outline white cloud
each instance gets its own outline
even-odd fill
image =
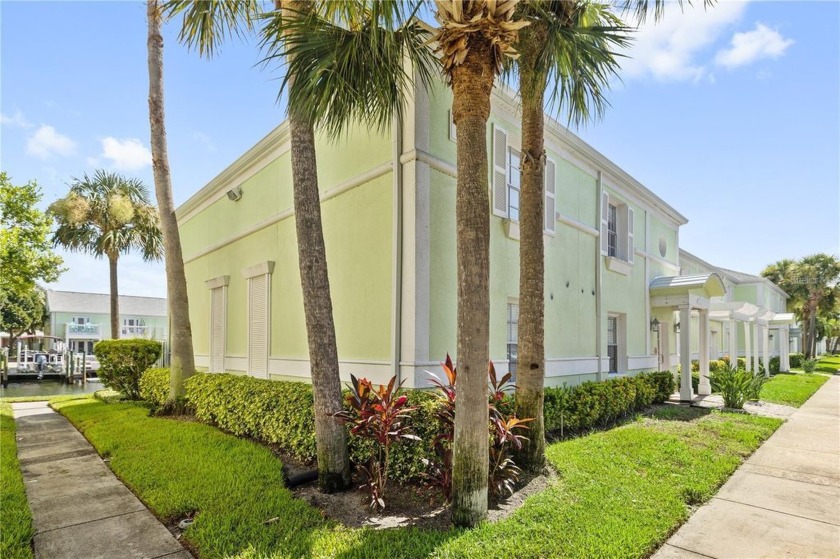
[[[135,171],[151,165],[152,161],[152,156],[150,150],[144,146],[140,140],[135,138],[119,139],[112,137],[107,137],[101,140],[103,150],[99,157],[110,161],[111,165],[119,170],[130,171]],[[89,162],[94,159],[90,157]]]
[[[8,126],[28,129],[33,126],[24,116],[18,108],[12,116],[0,113],[0,124]]]
[[[729,47],[718,52],[715,58],[716,64],[732,69],[741,66],[766,58],[779,58],[795,41],[785,38],[776,30],[771,28],[757,21],[755,29],[751,31],[735,33],[732,38]]]
[[[702,58],[704,51],[717,41],[727,28],[739,21],[746,9],[748,2],[726,1],[709,8],[684,4],[683,10],[675,3],[669,3],[661,20],[654,23],[652,16],[639,28],[632,45],[626,53],[631,59],[621,61],[621,76],[626,79],[652,78],[659,81],[696,81],[709,77],[708,70]]]
[[[41,125],[32,136],[27,139],[27,153],[34,156],[42,158],[47,158],[53,155],[58,155],[67,156],[73,154],[76,148],[76,144],[72,139],[57,132],[54,127],[47,125]]]

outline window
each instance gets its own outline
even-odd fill
[[[515,381],[515,377],[518,354],[518,329],[519,307],[518,303],[508,303],[507,308],[507,356],[509,363],[509,371]]]
[[[601,215],[601,252],[606,256],[632,264],[634,260],[634,210],[624,203],[612,200],[608,193],[604,192],[602,196]]]
[[[144,319],[140,318],[125,318],[123,321],[122,334],[128,336],[145,335],[146,328]]]
[[[607,351],[609,362],[609,373],[618,373],[618,317],[611,316],[608,317],[607,330]]]
[[[521,177],[520,165],[521,161],[519,152],[509,147],[508,153],[507,189],[508,196],[508,218],[514,221],[519,221]]]
[[[89,317],[73,317],[70,323],[82,325],[87,324],[91,321],[90,320]]]
[[[607,256],[618,257],[618,208],[612,204],[608,204],[607,241],[608,246],[607,252]]]

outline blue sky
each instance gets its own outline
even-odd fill
[[[681,246],[715,264],[755,274],[772,261],[823,251],[837,254],[840,217],[840,2],[732,2],[724,0],[711,10],[669,8],[662,23],[645,25],[623,64],[622,79],[608,95],[612,106],[602,120],[576,132],[691,220],[681,229]],[[0,2],[0,167],[17,182],[38,179],[48,203],[63,194],[71,177],[102,167],[139,177],[152,188],[147,107],[145,4],[137,2]],[[176,203],[183,202],[284,119],[284,112],[276,101],[279,72],[259,66],[260,55],[253,43],[229,42],[213,60],[204,60],[177,44],[176,29],[172,24],[165,29],[165,76],[168,137]],[[126,294],[165,295],[163,267],[127,255],[120,266],[121,291]],[[108,292],[107,263],[84,256],[66,255],[70,268],[57,284],[59,288]]]

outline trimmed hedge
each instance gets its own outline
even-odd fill
[[[119,340],[102,340],[94,345],[94,353],[100,364],[98,375],[106,387],[119,391],[127,398],[132,400],[140,398],[140,379],[144,372],[156,362],[160,357],[163,345],[158,341],[142,339],[121,339]]]
[[[780,373],[780,356],[775,356],[770,358],[769,363],[770,374],[773,375]]]
[[[168,398],[170,377],[170,370],[167,368],[153,368],[145,371],[140,380],[139,387],[141,399],[150,403],[154,407],[162,406]]]
[[[790,367],[793,368],[801,368],[804,360],[804,353],[789,353]]]
[[[305,383],[268,380],[222,373],[199,373],[186,380],[186,400],[193,410],[196,418],[233,434],[279,445],[288,454],[302,461],[313,461],[316,456],[312,386]],[[566,431],[578,431],[608,424],[633,412],[667,400],[674,391],[675,383],[673,375],[668,371],[613,379],[603,382],[588,382],[575,387],[549,388],[545,390],[545,423],[547,431],[560,430],[561,417]],[[402,440],[391,448],[389,478],[399,481],[419,478],[425,470],[423,459],[435,459],[432,442],[441,429],[437,417],[438,397],[435,393],[421,390],[405,390],[410,405],[418,408],[406,422],[421,441]],[[162,405],[168,396],[169,382],[168,369],[148,369],[141,382],[141,396],[154,406]],[[351,461],[361,464],[369,458],[371,441],[350,437]]]
[[[655,403],[661,403],[668,399],[673,392],[674,380],[672,373],[667,372],[642,373],[634,377],[623,377],[600,382],[586,382],[573,387],[546,388],[544,402],[545,427],[547,431],[577,432],[605,425],[627,416],[631,412],[639,411]]]

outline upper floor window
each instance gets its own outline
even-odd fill
[[[71,323],[76,324],[82,325],[90,323],[90,318],[88,317],[76,316],[71,319]]]
[[[509,147],[508,152],[507,190],[508,218],[514,221],[519,221],[520,200],[521,178],[521,172],[520,168],[521,160],[519,152]]]
[[[618,208],[613,204],[608,204],[607,237],[607,256],[618,257]]]
[[[600,237],[601,235],[601,250],[604,255],[630,263],[634,262],[634,210],[628,204],[612,199],[608,193],[604,192],[602,196]]]
[[[509,364],[509,372],[514,376],[516,372],[518,355],[518,333],[519,305],[516,303],[508,303],[507,308],[507,356]]]

